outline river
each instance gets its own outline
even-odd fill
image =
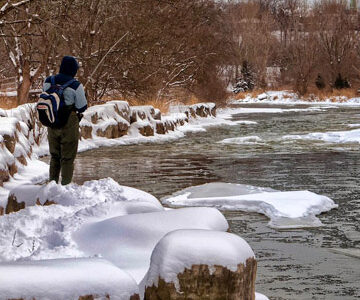
[[[256,213],[224,212],[232,231],[245,239],[253,248],[258,260],[258,270],[256,290],[266,295],[271,299],[340,299],[345,300],[360,299],[360,259],[336,252],[335,248],[351,249],[360,247],[360,227],[359,223],[360,211],[360,143],[340,144],[298,139],[282,140],[281,136],[304,134],[315,132],[350,130],[348,124],[360,123],[360,108],[352,107],[325,107],[307,110],[307,105],[279,106],[271,105],[271,108],[285,109],[281,112],[265,113],[255,110],[251,113],[234,114],[233,120],[246,120],[258,122],[254,125],[244,125],[212,127],[205,132],[188,133],[186,137],[171,143],[138,145],[114,147],[104,147],[79,154],[76,162],[75,181],[80,184],[88,180],[111,177],[121,184],[141,189],[161,198],[186,187],[212,182],[227,182],[269,187],[280,190],[307,190],[330,197],[338,204],[339,208],[318,216],[325,226],[318,228],[291,230],[275,230],[267,227],[268,219],[264,216]],[[227,138],[232,138],[242,136],[258,136],[261,140],[253,143],[233,145],[225,145],[217,142]],[[264,104],[241,104],[247,108],[269,108]]]

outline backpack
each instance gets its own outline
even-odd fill
[[[51,76],[51,87],[46,91],[41,94],[36,106],[38,117],[40,121],[44,126],[52,128],[60,128],[65,126],[70,115],[73,106],[67,106],[64,99],[63,94],[64,90],[74,82],[77,80],[73,79],[62,85],[55,84],[55,76]]]

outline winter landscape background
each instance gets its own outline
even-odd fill
[[[360,125],[359,68],[359,14],[357,1],[326,0],[320,1],[281,0],[228,1],[196,0],[136,0],[132,1],[94,0],[0,0],[0,230],[0,299],[258,299],[358,299],[360,295],[359,161]],[[89,107],[80,123],[80,138],[73,183],[66,187],[47,181],[49,157],[47,130],[37,119],[35,103],[45,77],[56,72],[64,54],[74,55],[82,65],[78,78],[85,86]]]

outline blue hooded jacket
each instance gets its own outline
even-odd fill
[[[75,105],[76,110],[80,113],[84,112],[87,107],[87,102],[83,85],[79,81],[75,80],[70,86],[65,89],[63,94],[66,105]],[[61,85],[62,85],[74,78],[79,68],[79,64],[75,58],[71,56],[64,56],[61,63],[59,73],[55,77],[55,83]],[[43,91],[48,90],[51,86],[51,76],[45,79],[43,87]]]

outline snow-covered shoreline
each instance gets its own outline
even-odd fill
[[[321,100],[315,96],[315,95],[308,99],[304,99],[300,97],[294,92],[285,90],[281,91],[271,91],[271,90],[260,94],[256,97],[252,97],[251,94],[246,95],[244,99],[234,100],[227,101],[230,104],[234,104],[249,103],[247,104],[255,103],[259,103],[277,105],[313,105],[333,107],[336,106],[360,106],[360,97],[349,98],[344,96],[335,96]]]

